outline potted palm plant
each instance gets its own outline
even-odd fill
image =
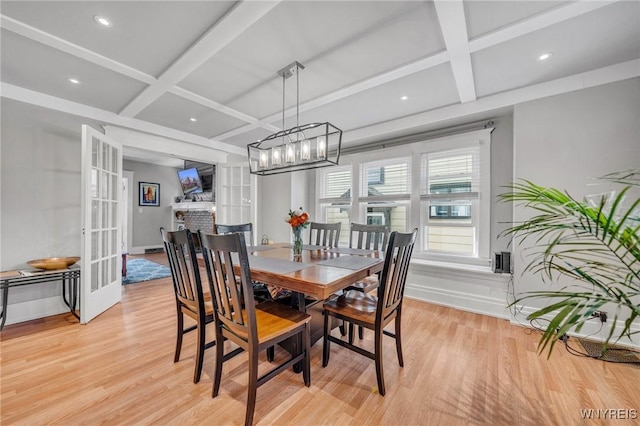
[[[556,342],[570,330],[580,331],[584,324],[593,317],[595,312],[601,310],[613,311],[610,331],[604,340],[603,353],[611,340],[617,341],[624,337],[630,338],[639,331],[633,331],[632,324],[640,315],[640,169],[609,174],[600,178],[620,187],[597,200],[578,201],[566,192],[557,189],[539,186],[526,180],[510,185],[510,191],[499,195],[503,202],[512,202],[534,211],[533,217],[504,231],[501,236],[511,236],[517,245],[527,242],[526,254],[528,261],[523,273],[529,272],[541,276],[544,282],[562,283],[559,288],[524,293],[512,303],[517,304],[529,299],[544,299],[548,305],[538,309],[529,315],[529,320],[544,317],[551,318],[539,342],[539,352],[544,351],[547,346],[550,355]],[[620,321],[624,326],[620,329],[615,327]]]

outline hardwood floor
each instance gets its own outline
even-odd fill
[[[615,364],[572,356],[559,346],[550,359],[536,353],[537,334],[502,320],[405,299],[403,317],[404,369],[398,366],[393,339],[386,339],[384,356],[387,393],[384,398],[377,394],[374,361],[332,344],[329,367],[321,368],[321,340],[312,347],[311,388],[305,388],[301,376],[288,370],[258,389],[255,424],[449,425],[454,424],[526,425],[556,425],[583,424],[580,409],[635,409],[639,419],[619,421],[621,425],[640,423],[640,367],[632,365]],[[224,365],[220,395],[215,399],[210,398],[215,350],[207,350],[202,379],[197,385],[192,382],[195,354],[195,335],[187,335],[180,362],[172,363],[175,341],[175,307],[170,278],[124,286],[123,301],[83,327],[69,314],[7,326],[1,333],[1,425],[56,425],[241,424],[244,420],[247,376],[243,354]],[[148,256],[150,260],[166,264],[165,254]],[[364,344],[372,349],[371,333],[366,333]],[[286,354],[277,348],[276,358]],[[264,353],[260,360],[267,365]],[[588,424],[607,424],[603,421]]]

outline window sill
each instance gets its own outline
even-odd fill
[[[476,274],[484,274],[497,276],[501,274],[494,273],[491,266],[467,264],[445,261],[428,260],[417,258],[413,258],[410,262],[412,266],[424,269],[468,272]],[[509,275],[508,273],[503,275]]]

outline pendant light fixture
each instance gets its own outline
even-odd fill
[[[250,173],[260,175],[268,175],[338,165],[341,145],[342,131],[328,122],[299,125],[299,72],[306,67],[296,61],[276,73],[282,77],[283,87],[282,130],[253,143],[247,145]],[[296,74],[296,126],[285,130],[285,92],[286,80]]]

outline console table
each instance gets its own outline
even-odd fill
[[[0,330],[4,327],[6,319],[7,305],[9,288],[19,286],[61,281],[62,285],[62,294],[64,302],[69,308],[71,313],[79,320],[79,316],[76,312],[80,275],[80,267],[51,271],[27,271],[27,275],[22,275],[20,270],[0,272],[0,288],[2,292],[2,312],[0,312],[1,321],[0,324]]]

